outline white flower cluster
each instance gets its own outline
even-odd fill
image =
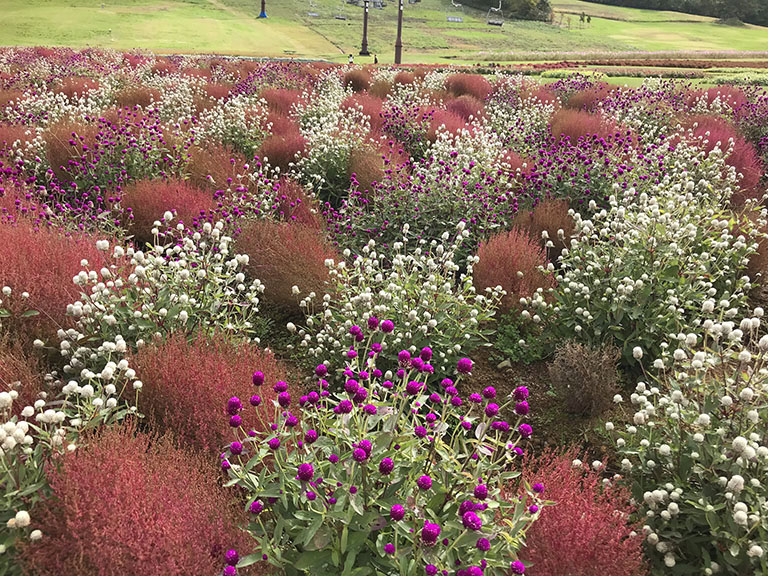
[[[469,259],[467,272],[459,275],[459,267],[455,260],[456,251],[468,233],[461,223],[456,239],[451,243],[446,232],[441,241],[419,242],[415,248],[408,249],[408,225],[404,230],[405,238],[393,246],[391,253],[377,251],[375,242],[371,241],[351,266],[330,261],[331,281],[337,288],[334,295],[327,294],[321,298],[312,293],[300,303],[307,313],[306,326],[298,331],[299,353],[319,361],[329,361],[336,366],[353,343],[348,331],[354,324],[365,328],[370,317],[393,321],[396,329],[384,345],[415,352],[428,345],[438,352],[434,359],[435,369],[446,370],[453,369],[457,358],[483,343],[487,334],[482,325],[490,320],[503,293],[500,289],[488,290],[488,294],[477,294],[472,284],[472,266],[474,258]]]
[[[112,255],[113,264],[100,270],[82,270],[72,281],[83,290],[82,299],[68,307],[68,313],[78,319],[80,329],[88,334],[96,333],[108,337],[117,334],[124,335],[131,345],[140,345],[148,338],[160,337],[173,329],[221,330],[251,334],[258,311],[259,296],[265,288],[258,279],[248,283],[243,270],[248,262],[248,255],[230,254],[232,238],[223,233],[225,227],[223,222],[205,223],[200,231],[187,231],[181,223],[171,228],[172,213],[166,212],[163,225],[157,221],[155,230],[157,243],[148,253],[116,245]]]
[[[768,537],[765,478],[768,473],[768,438],[765,433],[768,422],[768,336],[761,335],[763,311],[757,307],[750,316],[738,321],[725,319],[727,310],[708,303],[704,308],[720,315],[702,321],[698,334],[680,334],[667,344],[665,357],[656,361],[660,372],[653,386],[640,381],[630,399],[634,412],[625,430],[613,430],[618,450],[622,457],[622,471],[634,479],[639,491],[636,496],[646,517],[645,538],[668,568],[680,561],[705,573],[714,573],[720,565],[739,566],[746,570],[763,555],[762,545]],[[681,541],[677,536],[681,531],[692,532],[692,525],[696,531],[711,533],[712,547]]]
[[[266,102],[247,95],[237,95],[222,101],[219,101],[217,105],[202,112],[197,125],[195,138],[198,143],[209,141],[217,141],[232,147],[249,157],[254,155],[265,137],[271,131],[271,126],[267,121],[267,106]]]

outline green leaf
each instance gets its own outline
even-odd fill
[[[41,313],[40,312],[36,310],[27,310],[20,315],[21,318],[25,318],[37,316]]]

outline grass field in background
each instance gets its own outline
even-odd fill
[[[268,0],[268,20],[257,19],[261,0],[63,0],[3,0],[0,45],[57,45],[77,47],[94,46],[122,49],[145,48],[160,52],[209,53],[318,58],[343,61],[348,53],[359,52],[362,27],[362,9],[338,0]],[[502,28],[487,26],[484,12],[465,9],[461,12],[452,8],[449,0],[424,0],[405,6],[404,61],[416,63],[473,63],[481,53],[593,51],[662,50],[768,50],[768,28],[749,26],[732,27],[716,24],[713,19],[670,12],[660,12],[598,5],[574,0],[552,0],[556,12],[555,25],[535,22],[507,21]],[[380,63],[392,62],[397,10],[396,0],[390,0],[383,10],[370,9],[369,50],[378,54]],[[581,25],[577,15],[583,11],[592,16],[591,25]],[[464,23],[447,23],[447,15],[463,17]],[[316,12],[319,17],[309,17],[308,12]]]

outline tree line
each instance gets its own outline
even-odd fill
[[[723,20],[734,19],[749,23],[760,25],[768,25],[768,0],[586,0],[593,3],[636,8],[659,10],[668,10],[718,18]]]

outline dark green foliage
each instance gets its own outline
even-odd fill
[[[718,18],[724,21],[736,19],[746,22],[759,25],[768,25],[768,3],[763,0],[586,0],[593,3],[656,10],[669,10]]]

